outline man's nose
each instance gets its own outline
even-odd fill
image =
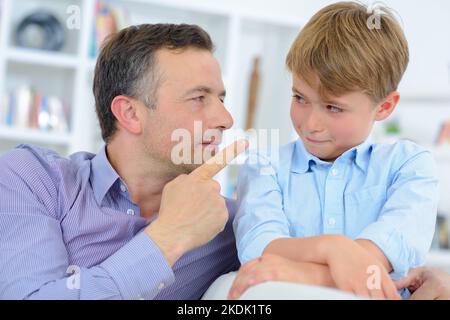
[[[211,118],[212,122],[211,127],[220,129],[225,130],[230,129],[233,125],[234,122],[232,117],[230,113],[226,108],[224,104],[220,101],[213,110],[213,114]]]

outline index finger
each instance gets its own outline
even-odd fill
[[[196,176],[202,179],[207,180],[211,179],[231,162],[240,154],[245,151],[248,147],[248,141],[244,139],[236,141],[220,151],[213,157],[208,160],[202,165],[191,172],[190,176]]]

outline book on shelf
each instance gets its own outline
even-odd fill
[[[130,21],[129,17],[128,12],[125,8],[110,4],[103,1],[97,1],[96,5],[95,16],[95,22],[93,30],[90,52],[91,59],[96,57],[104,41],[109,35],[118,31],[128,26]]]
[[[25,85],[18,87],[7,94],[3,98],[0,107],[0,125],[22,129],[35,129],[43,131],[48,131],[65,133],[69,131],[69,106],[63,102],[60,98],[50,95],[45,95]]]

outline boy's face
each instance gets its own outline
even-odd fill
[[[361,92],[354,92],[338,97],[332,97],[326,100],[330,101],[323,101],[318,91],[318,78],[313,88],[309,86],[303,78],[293,74],[293,96],[291,106],[291,117],[294,127],[309,153],[325,161],[333,161],[346,151],[364,142],[369,135],[375,120],[381,120],[385,118],[392,112],[397,100],[391,107],[392,110],[386,110],[386,101],[377,106],[368,96]]]

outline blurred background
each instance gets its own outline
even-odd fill
[[[290,76],[283,63],[290,45],[301,28],[319,8],[336,1],[314,0],[188,0],[0,0],[0,154],[21,143],[29,143],[53,149],[66,156],[79,150],[96,152],[102,145],[92,92],[92,80],[98,49],[106,35],[133,24],[166,22],[198,24],[208,31],[216,45],[216,56],[220,61],[227,92],[227,105],[235,120],[234,130],[253,128],[278,129],[280,144],[288,143],[296,138],[289,116],[291,93]],[[371,137],[373,141],[390,142],[400,139],[410,139],[432,150],[437,161],[441,183],[441,197],[437,230],[429,263],[450,269],[449,239],[450,217],[450,55],[450,2],[445,0],[413,1],[387,0],[383,3],[396,10],[410,45],[411,61],[400,87],[402,98],[399,106],[389,121],[377,124]],[[235,163],[217,177],[223,186],[224,194],[232,197],[239,165]]]

